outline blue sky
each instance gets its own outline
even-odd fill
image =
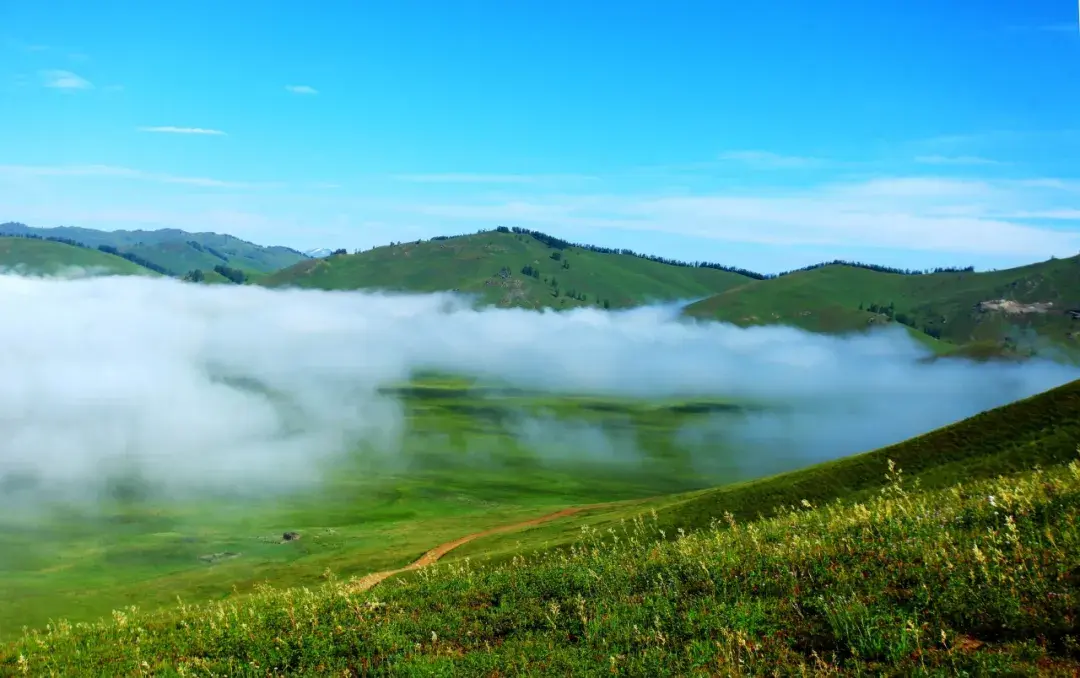
[[[537,229],[573,240],[774,271],[839,257],[904,266],[968,265],[1002,267],[1080,252],[1080,28],[1073,0],[896,0],[593,2],[553,0],[426,2],[272,2],[0,0],[0,220],[111,229],[168,227],[226,232],[264,244],[358,248],[506,225]]]

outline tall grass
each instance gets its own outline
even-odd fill
[[[1009,673],[1013,675],[1074,675],[1080,667],[1080,522],[1080,462],[928,491],[909,486],[890,461],[885,490],[862,503],[790,506],[775,517],[743,524],[729,514],[707,529],[669,539],[651,516],[640,516],[602,534],[586,528],[574,548],[479,570],[467,563],[429,567],[408,580],[390,581],[365,593],[331,577],[320,589],[262,590],[247,599],[145,614],[131,607],[97,624],[54,623],[42,631],[31,631],[5,651],[0,673],[36,675],[780,675],[904,675]]]

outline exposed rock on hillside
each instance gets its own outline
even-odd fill
[[[1000,299],[987,301],[979,302],[977,307],[980,312],[1002,312],[1008,314],[1046,313],[1052,310],[1053,302],[1039,302],[1028,304],[1024,304],[1011,300]]]

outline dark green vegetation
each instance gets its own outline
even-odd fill
[[[118,256],[104,252],[62,242],[20,237],[0,237],[0,270],[22,274],[53,275],[68,273],[126,275],[157,275],[148,269]]]
[[[352,255],[338,254],[322,259],[308,260],[267,277],[262,283],[274,287],[290,286],[323,289],[381,289],[391,291],[432,292],[453,290],[477,295],[482,303],[523,308],[572,308],[577,307],[624,308],[654,301],[686,300],[714,294],[751,280],[742,273],[708,267],[674,265],[632,254],[618,253],[564,243],[545,236],[497,230],[470,235],[391,245]]]
[[[649,402],[560,397],[550,394],[486,390],[462,380],[427,380],[385,391],[402,402],[405,428],[399,451],[393,441],[383,449],[365,445],[321,469],[328,480],[288,491],[262,490],[255,479],[244,496],[182,496],[171,502],[154,486],[134,478],[114,478],[103,501],[89,510],[82,506],[58,506],[24,520],[4,511],[4,493],[18,488],[0,486],[0,637],[9,638],[25,624],[36,627],[61,616],[80,621],[95,619],[129,603],[149,608],[173,603],[178,595],[190,601],[220,598],[267,580],[278,586],[313,585],[327,568],[345,576],[405,565],[436,544],[479,530],[530,518],[572,505],[643,497],[702,488],[751,476],[727,450],[687,448],[675,436],[680,427],[725,412],[738,417],[740,408],[726,402]],[[713,455],[708,475],[698,469],[697,456]],[[282,545],[281,534],[296,530],[303,539]]]
[[[431,568],[360,594],[342,579],[303,589],[263,589],[247,597],[148,613],[128,608],[97,624],[56,623],[5,648],[0,665],[9,673],[81,675],[446,675],[740,675],[747,674],[940,675],[945,674],[1074,675],[1080,668],[1080,621],[1075,614],[1080,593],[1080,465],[1075,458],[1079,384],[1073,384],[886,450],[766,480],[668,502],[651,515],[643,503],[610,529],[584,524],[574,545],[483,568],[465,561]],[[692,528],[712,513],[710,524],[682,535],[671,529],[665,517],[682,516]],[[708,511],[680,513],[680,507],[712,494]]]
[[[1018,268],[985,272],[955,271],[918,275],[908,275],[876,271],[849,265],[828,265],[767,280],[753,281],[688,306],[687,313],[698,318],[722,320],[744,326],[764,324],[787,324],[818,332],[840,333],[857,331],[892,321],[903,324],[922,334],[948,343],[939,350],[947,352],[962,344],[969,355],[1025,354],[1054,345],[1067,348],[1080,348],[1080,256],[1066,259],[1055,259]]]
[[[92,249],[102,248],[131,258],[136,262],[150,267],[165,275],[182,276],[190,271],[201,270],[205,273],[222,264],[257,276],[277,270],[307,259],[305,255],[286,247],[264,247],[227,235],[212,233],[191,233],[176,229],[164,229],[152,231],[104,231],[74,227],[36,228],[17,223],[0,224],[0,235],[36,236],[46,238],[61,238],[73,241]]]

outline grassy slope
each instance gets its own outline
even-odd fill
[[[693,464],[694,452],[677,443],[673,433],[703,417],[716,417],[702,403],[687,409],[682,401],[667,403],[560,397],[545,393],[477,393],[466,380],[444,378],[399,386],[404,418],[401,449],[394,448],[389,459],[362,449],[334,461],[325,483],[286,492],[223,499],[190,497],[178,502],[157,501],[152,487],[144,500],[98,506],[95,511],[64,507],[23,524],[0,512],[0,639],[10,637],[24,625],[39,626],[61,614],[77,622],[95,619],[122,605],[137,604],[146,609],[174,603],[177,596],[192,602],[228,596],[234,589],[248,593],[259,581],[295,586],[316,584],[325,568],[344,576],[403,566],[431,547],[473,531],[535,517],[572,505],[637,498],[697,489],[743,477],[716,465],[712,475],[703,475]],[[633,431],[633,448],[591,458],[581,454],[581,445],[595,447],[600,429],[617,442]],[[516,424],[530,416],[541,416],[549,427],[547,440],[522,439]],[[290,544],[276,543],[285,530],[298,530],[305,538]],[[238,557],[207,564],[200,556],[227,552],[240,553]]]
[[[427,292],[454,290],[478,294],[486,302],[503,306],[567,308],[609,301],[612,308],[627,307],[647,301],[699,298],[746,282],[746,276],[712,269],[670,266],[627,255],[599,253],[573,248],[562,251],[562,257],[570,262],[570,269],[562,269],[562,262],[549,258],[555,250],[526,235],[491,232],[442,240],[381,247],[355,255],[342,255],[307,261],[267,277],[263,284],[270,286],[292,286],[331,289],[381,288],[385,290]],[[521,274],[526,265],[541,269],[540,280]],[[557,298],[545,280],[555,277],[562,293]],[[565,297],[570,290],[586,294],[585,302]],[[511,271],[508,279],[501,278],[498,271],[505,266]]]
[[[572,551],[525,558],[495,568],[443,567],[360,594],[337,582],[312,590],[265,591],[247,599],[145,614],[131,608],[93,626],[58,624],[0,651],[0,670],[69,675],[173,674],[224,675],[741,675],[745,674],[932,675],[1075,675],[1080,668],[1080,620],[1075,614],[1080,588],[1080,463],[990,480],[965,479],[963,485],[918,493],[896,472],[888,478],[880,455],[871,462],[879,491],[856,505],[841,501],[814,509],[808,502],[792,512],[749,523],[733,518],[674,541],[649,521],[635,520],[610,533],[588,530]],[[1019,433],[1035,430],[1019,421],[990,428],[978,443],[1029,449],[1015,459],[1022,466],[1049,459]],[[972,457],[947,445],[944,457],[952,463]],[[1012,420],[1027,412],[1005,410],[989,415]],[[1075,398],[1075,384],[1070,393],[1054,393],[1053,402]],[[932,462],[925,451],[908,458]]]
[[[152,231],[102,231],[77,227],[33,228],[18,223],[0,224],[0,233],[27,234],[68,238],[95,248],[101,245],[111,245],[122,251],[137,254],[180,275],[194,268],[209,271],[223,260],[211,254],[191,247],[187,241],[195,241],[204,248],[210,247],[227,257],[229,266],[247,271],[266,273],[290,266],[307,258],[285,247],[267,247],[254,244],[232,236],[213,233],[191,233],[176,229],[163,229]]]
[[[873,321],[881,322],[885,318],[859,309],[859,305],[894,303],[896,312],[907,314],[918,328],[929,327],[939,330],[943,340],[956,344],[994,344],[1011,335],[1021,345],[1031,332],[1068,346],[1080,344],[1080,321],[1070,320],[1065,310],[1080,310],[1080,256],[1005,270],[973,273],[945,273],[916,276],[883,273],[854,267],[835,265],[743,285],[688,306],[687,313],[697,317],[722,320],[742,325],[786,323],[817,332],[846,332],[864,329]],[[1024,303],[1053,302],[1054,312],[1042,314],[1007,315],[999,312],[980,312],[975,308],[980,301],[1009,299]]]
[[[154,272],[119,257],[92,249],[82,248],[58,242],[18,237],[0,237],[0,267],[11,268],[21,272],[36,274],[52,275],[74,267],[95,271],[99,270],[108,274],[123,275],[146,275],[157,276]]]
[[[1080,381],[981,414],[885,448],[770,477],[679,496],[631,502],[588,511],[569,521],[538,527],[525,532],[476,540],[453,554],[454,558],[477,557],[500,560],[525,551],[569,544],[583,524],[605,529],[645,510],[657,510],[660,524],[669,530],[702,528],[729,512],[741,521],[773,513],[778,507],[797,505],[805,499],[817,504],[840,498],[862,498],[879,490],[885,481],[881,470],[891,458],[911,477],[926,487],[939,487],[973,478],[985,478],[1041,465],[1060,463],[1073,457],[1080,438]]]

